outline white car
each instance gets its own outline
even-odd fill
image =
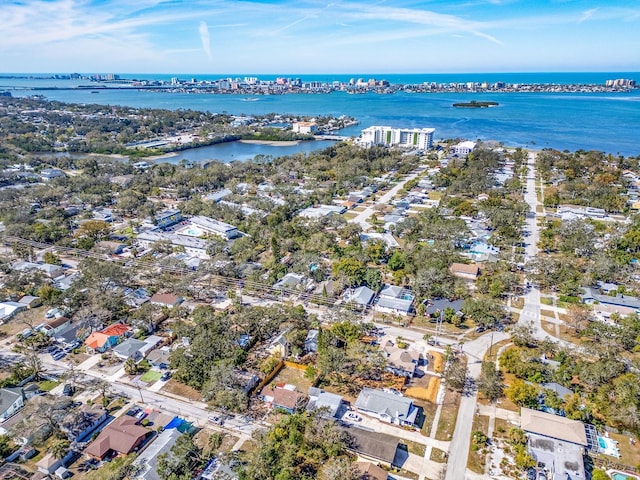
[[[351,412],[350,412],[346,414],[346,418],[349,420],[357,422],[361,421],[362,419],[358,414]]]

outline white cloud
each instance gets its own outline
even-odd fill
[[[206,21],[201,21],[199,25],[199,31],[202,47],[208,58],[212,61],[212,55],[210,43],[210,35],[208,27]]]
[[[590,19],[599,9],[600,8],[593,8],[583,12],[582,16],[578,21],[578,23],[581,23],[585,21]]]

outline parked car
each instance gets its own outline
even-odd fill
[[[346,414],[346,418],[352,421],[353,421],[357,422],[362,420],[362,418],[357,414],[353,412],[350,412]]]
[[[170,371],[166,371],[161,375],[160,380],[164,381],[168,381],[171,377],[172,375]]]
[[[75,389],[72,385],[67,383],[67,384],[64,385],[63,390],[63,395],[67,396],[71,396],[74,394],[75,390]]]
[[[223,420],[221,417],[217,416],[211,416],[207,418],[209,422],[214,423],[218,425],[222,425],[223,424]]]

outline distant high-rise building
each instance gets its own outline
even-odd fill
[[[433,141],[434,128],[410,129],[394,128],[387,126],[372,126],[362,130],[360,143],[365,146],[372,146],[377,145],[406,147],[426,150],[432,147]]]

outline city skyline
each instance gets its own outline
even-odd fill
[[[640,8],[635,0],[599,1],[546,0],[539,2],[504,0],[363,2],[268,1],[219,1],[141,0],[134,3],[124,0],[24,0],[0,5],[3,38],[0,42],[1,71],[30,73],[72,71],[103,71],[149,73],[189,72],[199,73],[254,72],[266,73],[293,72],[302,74],[325,73],[421,73],[569,71],[640,71],[640,57],[628,53],[640,50],[640,39],[635,33],[640,23]]]

